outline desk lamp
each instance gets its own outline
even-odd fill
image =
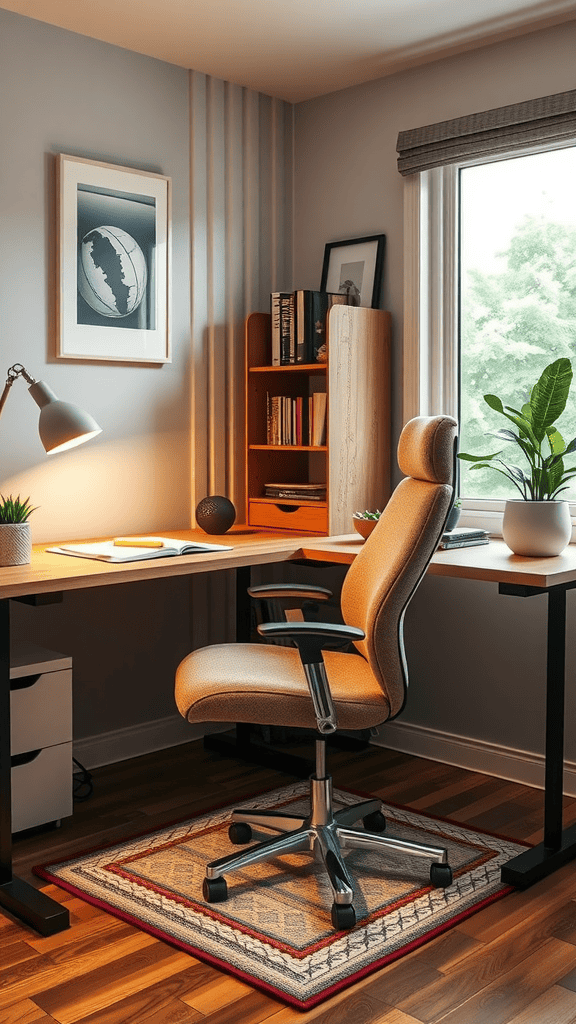
[[[50,454],[71,448],[83,443],[101,432],[101,429],[92,417],[75,405],[58,400],[53,391],[42,381],[37,381],[31,377],[21,364],[17,363],[9,368],[6,383],[0,401],[0,416],[11,387],[18,377],[23,377],[30,386],[28,390],[30,394],[40,408],[39,431],[41,441],[47,453]]]

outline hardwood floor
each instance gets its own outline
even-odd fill
[[[10,918],[0,916],[0,1024],[193,1024],[288,1024],[313,1021],[317,1024],[556,1024],[576,1023],[576,864],[569,865],[527,891],[515,892],[456,926],[452,930],[311,1011],[304,1014],[49,885],[45,890],[71,910],[72,929],[44,939]],[[57,830],[15,840],[15,871],[39,887],[44,884],[31,873],[31,866],[165,824],[219,803],[230,802],[283,781],[279,774],[204,751],[197,742],[100,769],[94,773],[94,794]],[[412,807],[535,843],[541,838],[542,792],[403,754],[371,748],[359,753],[330,751],[329,763],[336,784],[371,792]],[[565,798],[566,822],[576,820],[576,800]]]

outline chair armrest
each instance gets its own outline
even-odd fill
[[[344,624],[334,623],[302,622],[295,623],[287,622],[273,622],[258,625],[257,630],[263,636],[271,639],[286,638],[293,640],[301,652],[305,652],[303,659],[307,663],[322,662],[321,650],[329,646],[346,646],[354,641],[365,639],[364,630]]]
[[[248,588],[248,594],[255,599],[286,598],[293,598],[301,600],[328,600],[332,595],[331,591],[322,587],[310,586],[303,584],[281,584],[260,585]]]
[[[325,669],[322,653],[322,648],[346,646],[353,641],[362,639],[366,636],[361,629],[341,624],[305,622],[293,623],[263,623],[256,628],[263,637],[291,639],[298,647],[309,689],[319,732],[324,735],[334,732],[337,727],[337,718]]]

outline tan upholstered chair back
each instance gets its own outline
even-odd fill
[[[375,528],[347,573],[341,595],[342,614],[346,623],[363,629],[367,638],[356,644],[357,649],[368,661],[375,676],[388,696],[392,715],[398,714],[404,703],[407,680],[402,631],[404,612],[424,573],[441,537],[453,497],[452,481],[457,423],[450,416],[418,417],[407,423],[401,434],[398,447],[398,466],[405,477],[395,489]]]

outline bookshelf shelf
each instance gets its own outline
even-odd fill
[[[327,452],[327,446],[295,445],[281,445],[263,444],[261,445],[255,444],[253,445],[249,445],[249,450],[266,451],[272,450],[285,452],[288,451],[296,451],[300,452],[304,451],[313,452]]]
[[[272,529],[334,535],[352,533],[352,513],[360,509],[384,507],[390,492],[390,314],[383,311],[337,304],[328,311],[326,332],[328,363],[271,366],[271,315],[252,312],[245,321],[246,385],[246,474],[247,520],[250,525]],[[272,444],[268,442],[273,396],[297,405],[304,420],[302,434],[306,438],[309,399],[316,393],[326,393],[325,445]],[[293,485],[317,483],[326,487],[326,500],[274,499],[264,493],[267,483]]]
[[[268,374],[266,373],[277,374],[320,374],[325,373],[327,368],[326,363],[322,363],[306,364],[302,363],[300,364],[292,364],[277,366],[252,366],[248,368],[248,373]]]

